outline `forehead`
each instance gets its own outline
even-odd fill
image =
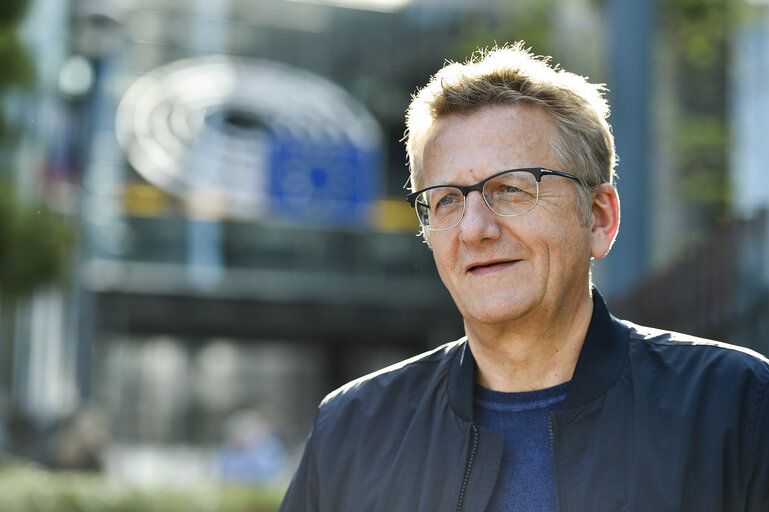
[[[438,119],[426,139],[423,157],[423,187],[441,183],[471,184],[499,171],[515,168],[540,166],[558,169],[553,146],[556,134],[555,122],[551,115],[541,107],[525,104],[499,106],[490,106],[469,114],[451,114]]]

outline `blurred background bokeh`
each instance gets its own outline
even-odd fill
[[[460,317],[437,277],[428,248],[418,239],[416,217],[402,197],[408,174],[402,142],[404,112],[412,93],[447,60],[464,60],[475,48],[523,40],[567,69],[608,85],[618,152],[623,227],[611,256],[595,264],[593,276],[616,314],[635,321],[736,343],[769,355],[769,143],[769,2],[756,0],[136,0],[2,0],[0,18],[0,452],[54,470],[81,470],[142,488],[239,483],[282,492],[294,468],[320,398],[348,380],[462,335]]]

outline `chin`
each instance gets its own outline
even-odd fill
[[[496,324],[513,321],[521,318],[533,309],[530,305],[522,302],[518,299],[511,298],[501,303],[489,304],[477,303],[472,307],[463,312],[463,318],[467,321],[486,324]]]
[[[521,280],[501,279],[497,278],[491,286],[455,287],[450,288],[452,297],[460,312],[466,321],[488,324],[494,324],[516,320],[524,317],[542,304],[544,297],[543,290],[545,285],[536,285],[530,278],[527,285],[516,284]]]

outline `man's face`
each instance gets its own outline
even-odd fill
[[[514,217],[502,217],[491,212],[478,191],[468,193],[464,216],[459,225],[449,230],[428,232],[438,272],[467,323],[479,322],[485,324],[551,317],[571,308],[588,293],[591,250],[591,227],[582,225],[577,203],[577,193],[571,180],[557,176],[544,176],[540,184],[539,202],[533,210]],[[452,115],[439,119],[429,137],[424,150],[423,187],[441,184],[471,185],[495,173],[512,168],[542,167],[569,172],[558,165],[551,144],[555,137],[555,124],[550,114],[535,105],[490,106],[469,115]]]

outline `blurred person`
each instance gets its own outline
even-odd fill
[[[86,471],[101,471],[103,467],[103,452],[110,440],[109,420],[102,409],[92,404],[88,404],[79,410],[60,427],[53,440],[53,468]]]
[[[243,410],[235,413],[226,420],[224,428],[226,440],[224,445],[219,451],[217,459],[220,476],[223,480],[235,483],[264,485],[272,483],[282,476],[286,466],[287,456],[285,448],[280,440],[274,434],[271,426],[260,413],[254,410]]]
[[[613,317],[591,281],[591,260],[606,256],[616,237],[620,219],[619,197],[613,184],[616,158],[603,87],[548,63],[519,44],[476,53],[467,63],[447,63],[412,100],[407,115],[407,143],[413,192],[410,196],[440,275],[463,317],[466,337],[352,382],[331,393],[322,401],[298,468],[280,511],[629,511],[769,511],[769,361],[746,349],[637,325]]]

